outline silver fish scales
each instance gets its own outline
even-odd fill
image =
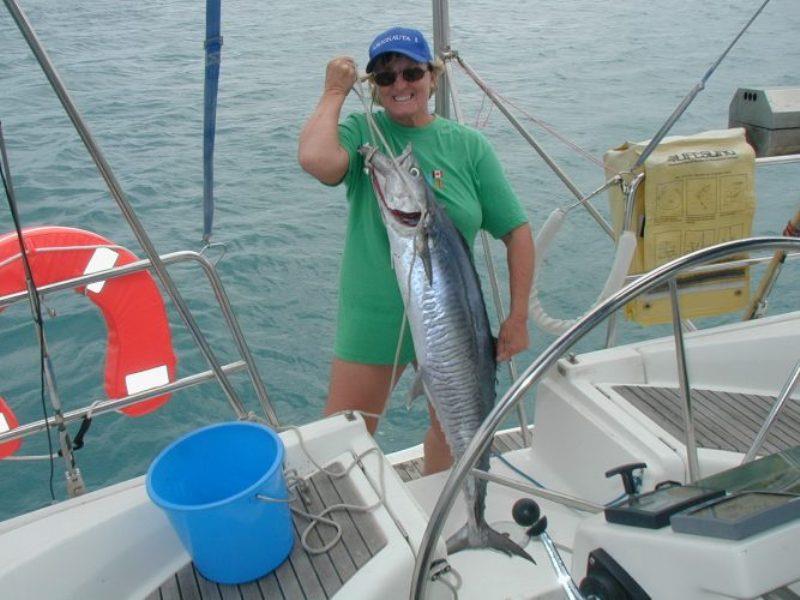
[[[412,394],[423,391],[433,406],[454,458],[458,460],[494,405],[496,377],[495,346],[479,281],[468,246],[444,210],[438,203],[417,164],[410,145],[395,161],[368,145],[359,150],[364,157],[387,232],[393,264],[404,303],[418,362],[418,376]],[[486,489],[486,481],[470,477],[463,488],[468,506],[468,523],[448,540],[447,546],[450,553],[467,548],[489,547],[532,560],[525,551],[507,538],[489,527],[484,518]],[[487,450],[477,465],[479,469],[489,470],[489,454]]]

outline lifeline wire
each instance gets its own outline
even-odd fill
[[[588,151],[557,130],[556,128],[545,121],[534,116],[508,97],[501,94],[491,86],[487,86],[499,99],[515,109],[557,140],[578,154],[597,165],[603,168],[603,163]],[[481,106],[476,115],[475,128],[484,128],[488,123],[494,104],[490,104],[482,124],[480,121],[481,114],[484,110],[484,106],[487,95],[484,94],[481,101]],[[462,71],[465,71],[464,67],[459,63]]]
[[[44,337],[44,326],[39,296],[36,290],[32,272],[25,248],[23,235],[12,185],[4,138],[2,131],[2,123],[0,122],[0,175],[5,191],[9,207],[19,242],[26,277],[31,287],[29,295],[33,317],[38,325],[37,331],[40,353],[40,397],[47,435],[50,470],[49,475],[49,488],[51,499],[55,501],[54,484],[54,460],[52,439],[50,434],[49,417],[45,400],[45,371],[46,349]]]

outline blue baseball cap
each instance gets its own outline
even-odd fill
[[[366,68],[367,73],[372,73],[376,59],[381,55],[392,52],[401,54],[419,63],[430,63],[433,59],[429,46],[424,36],[419,30],[400,27],[393,27],[375,37],[369,47],[369,61]]]

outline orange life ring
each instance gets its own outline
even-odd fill
[[[149,271],[141,271],[124,276],[74,288],[76,292],[87,296],[101,310],[108,331],[105,373],[105,389],[109,398],[117,398],[147,390],[174,380],[177,360],[173,350],[169,325],[163,299]],[[136,261],[137,257],[128,250],[95,233],[75,228],[52,226],[23,229],[23,237],[35,284],[38,287]],[[0,236],[0,296],[25,290],[25,275],[16,231]],[[128,416],[142,416],[160,407],[169,400],[170,394],[164,395],[120,409]]]

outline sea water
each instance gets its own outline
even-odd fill
[[[347,210],[343,189],[321,185],[301,171],[296,162],[297,134],[320,95],[326,62],[336,54],[353,54],[363,69],[369,42],[377,32],[399,23],[431,31],[430,1],[356,3],[325,0],[280,3],[240,0],[223,4],[223,55],[217,127],[215,240],[228,248],[217,266],[279,416],[286,423],[301,424],[319,417],[324,401],[335,326],[338,274]],[[750,0],[662,1],[531,0],[511,3],[487,0],[462,0],[451,7],[452,45],[494,89],[529,114],[551,125],[594,158],[626,140],[648,139],[733,38],[759,3]],[[202,122],[204,14],[202,2],[141,0],[22,0],[22,5],[144,226],[161,253],[202,247]],[[0,113],[23,224],[84,227],[139,252],[136,241],[5,9],[0,10]],[[166,407],[141,419],[110,415],[96,418],[76,458],[90,490],[142,474],[156,453],[183,432],[234,415],[213,383],[175,395]],[[795,0],[773,0],[722,64],[673,131],[681,134],[726,127],[728,105],[737,86],[798,86],[800,3]],[[102,399],[106,328],[97,310],[84,298],[68,293],[48,297],[45,328],[62,402],[68,411]],[[551,315],[570,318],[588,309],[602,286],[614,251],[611,242],[584,210],[572,211],[541,272],[541,298]],[[555,207],[571,205],[574,198],[457,67],[455,80],[468,122],[483,129],[494,145],[535,228]],[[0,391],[24,422],[42,418],[38,348],[27,305],[19,304],[0,314]],[[777,234],[797,208],[800,170],[793,166],[760,168],[754,234]],[[49,503],[49,463],[0,462],[0,519]],[[207,336],[224,362],[238,358],[204,277],[195,266],[175,266],[170,270]],[[405,409],[402,383],[376,436],[387,452],[418,443],[428,425],[423,403]],[[602,169],[544,132],[524,116],[522,121],[585,193],[603,183]],[[182,375],[208,368],[174,310],[169,310]],[[524,368],[554,338],[532,329],[530,350],[518,358]],[[789,276],[777,287],[772,305],[779,310],[798,296]],[[244,375],[232,378],[250,410],[258,405]],[[47,453],[44,434],[25,439],[22,454]],[[647,337],[653,332],[625,323],[620,334],[623,342]],[[56,497],[64,497],[63,462],[57,459],[54,472]],[[504,290],[507,282],[501,243],[493,248]],[[8,209],[0,209],[0,233],[13,229]],[[500,369],[500,391],[509,384],[505,368]],[[607,216],[606,199],[600,196],[594,204]],[[351,96],[344,112],[361,108]]]

